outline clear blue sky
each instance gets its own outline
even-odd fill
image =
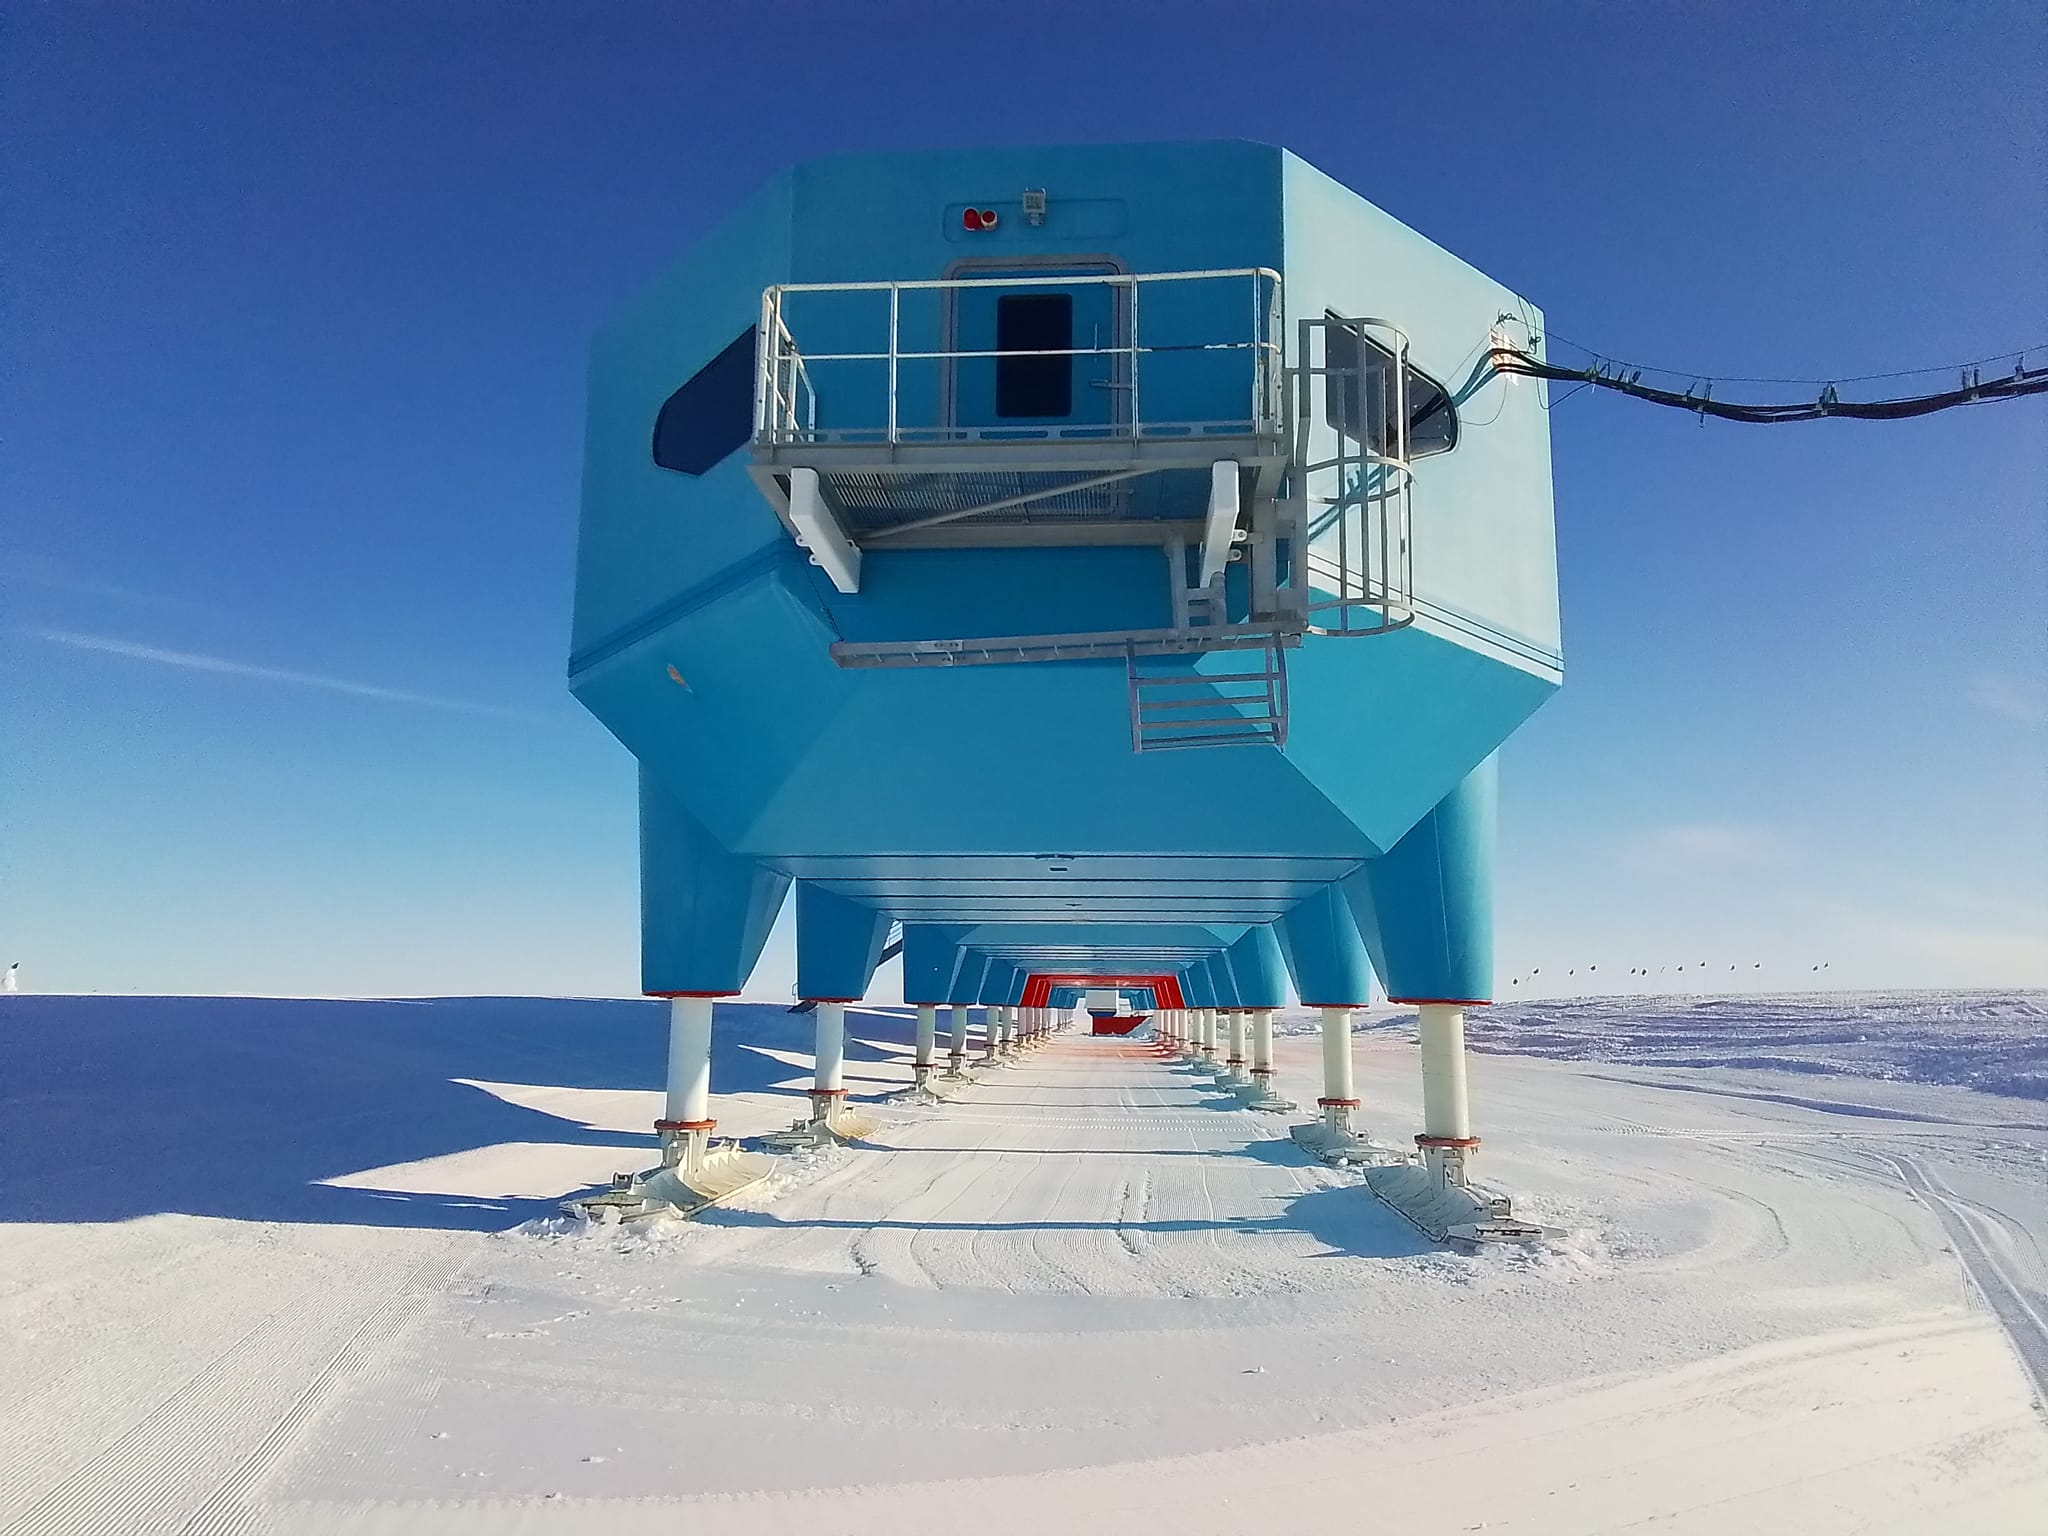
[[[0,37],[0,273],[0,950],[38,991],[631,992],[637,984],[633,771],[625,755],[563,687],[586,339],[603,318],[781,165],[838,148],[1243,135],[1287,145],[1545,308],[1555,333],[1619,357],[1722,375],[1852,376],[2048,343],[2048,14],[2036,3],[1913,6],[1380,6],[330,4],[9,5]],[[1555,450],[1568,684],[1506,751],[1500,980],[1544,968],[1522,991],[1682,961],[1766,966],[1745,980],[1842,985],[2048,984],[2048,406],[2031,400],[1894,425],[1723,426],[1588,392],[1556,407]],[[755,987],[786,989],[789,959],[778,944]]]

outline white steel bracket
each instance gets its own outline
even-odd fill
[[[812,561],[823,569],[839,592],[851,594],[860,591],[861,551],[848,537],[835,515],[822,497],[817,470],[799,466],[790,471],[789,494],[789,518],[799,546],[809,551]]]
[[[1198,587],[1205,588],[1222,572],[1229,559],[1231,546],[1238,536],[1237,527],[1241,509],[1240,498],[1239,464],[1234,460],[1221,460],[1213,464],[1209,499],[1202,543]]]

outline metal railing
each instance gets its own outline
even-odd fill
[[[1412,497],[1414,477],[1409,455],[1408,338],[1397,325],[1377,318],[1330,318],[1299,321],[1295,382],[1293,477],[1306,544],[1307,626],[1309,633],[1358,636],[1384,633],[1413,623]]]
[[[1205,436],[1228,432],[1277,438],[1284,435],[1285,369],[1280,273],[1265,267],[1141,274],[1110,273],[962,278],[892,282],[781,284],[763,290],[755,394],[754,438],[760,447],[820,443],[873,443],[893,447],[910,443]],[[1043,349],[906,348],[903,343],[904,301],[907,294],[931,294],[950,311],[938,326],[942,335],[952,330],[952,301],[969,290],[1108,288],[1117,295],[1116,340],[1108,345]],[[950,378],[933,381],[934,420],[905,422],[902,395],[906,365],[934,368],[945,374],[965,363],[992,363],[1005,358],[1109,358],[1122,375],[1105,385],[1122,398],[1107,419],[1054,422],[1019,420],[980,425],[960,424]],[[1165,355],[1249,353],[1246,414],[1212,419],[1145,415],[1145,360]],[[1244,333],[1214,340],[1145,345],[1139,296],[1159,284],[1244,283],[1248,298]],[[794,296],[870,294],[887,298],[887,347],[877,350],[801,352],[785,311]],[[828,365],[879,365],[887,372],[881,425],[820,428],[813,370]]]

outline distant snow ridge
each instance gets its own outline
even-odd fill
[[[1468,1013],[1468,1036],[1475,1050],[1566,1060],[1595,1060],[1643,1066],[1754,1069],[1964,1087],[1991,1094],[2048,1101],[2048,990],[1797,994],[1686,998],[1628,997],[1505,1003]],[[1413,1014],[1393,1014],[1383,1021],[1388,1028],[1408,1024]]]

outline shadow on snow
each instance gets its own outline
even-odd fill
[[[621,1169],[653,1161],[655,1136],[623,1134],[514,1104],[456,1079],[584,1089],[661,1091],[666,1071],[667,1009],[662,1003],[636,1000],[464,998],[378,1001],[24,996],[0,999],[0,1222],[110,1221],[166,1213],[263,1220],[496,1231],[555,1208],[555,1200],[404,1194],[323,1184],[370,1170],[517,1142],[617,1147]],[[750,1046],[809,1055],[814,1023],[775,1004],[720,1004],[713,1081],[720,1092],[772,1091],[805,1073]],[[910,1021],[862,1012],[849,1016],[848,1067],[891,1059],[869,1042],[909,1041]],[[806,1102],[790,1091],[793,1117]]]

